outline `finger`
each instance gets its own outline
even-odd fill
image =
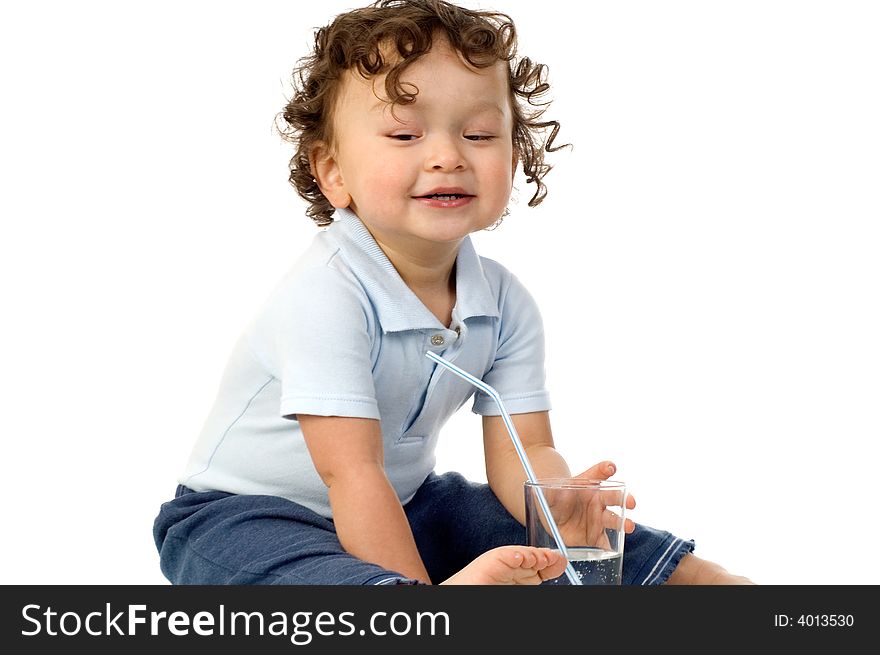
[[[601,492],[601,499],[603,504],[607,506],[618,507],[629,506],[629,498],[626,494],[625,490],[621,489],[610,489]]]
[[[607,479],[616,472],[616,467],[613,462],[605,460],[595,465],[574,477],[580,479]]]
[[[604,526],[606,529],[619,530],[621,529],[621,516],[611,510],[606,510],[603,519]],[[622,528],[626,534],[634,532],[635,524],[631,519],[625,518],[622,524]]]
[[[534,555],[531,554],[532,547],[508,546],[502,546],[497,548],[493,551],[495,555],[499,557],[504,564],[511,569],[532,569],[534,562]]]
[[[567,565],[567,559],[557,552],[558,557],[545,568],[537,572],[541,580],[547,580],[556,578],[563,574]]]
[[[537,554],[537,561],[534,568],[541,570],[555,563],[562,556],[560,552],[549,548],[540,548]]]
[[[536,567],[536,564],[539,560],[539,556],[538,549],[532,548],[525,548],[518,551],[522,558],[520,566],[522,568],[532,569]]]
[[[623,527],[621,517],[619,514],[607,508],[604,512],[602,520],[605,529],[616,530],[620,531]]]
[[[602,498],[602,494],[592,494],[585,511],[587,545],[592,546],[601,546],[601,542],[605,535],[604,515],[607,510]]]
[[[555,564],[558,559],[562,558],[564,559],[562,554],[560,551],[553,548],[546,547],[542,547],[541,550],[547,556],[547,565]]]

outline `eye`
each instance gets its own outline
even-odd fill
[[[494,136],[490,135],[465,135],[465,139],[473,141],[489,141],[495,138]]]
[[[418,137],[417,135],[409,134],[393,134],[388,136],[394,140],[405,141],[411,141],[417,139]]]

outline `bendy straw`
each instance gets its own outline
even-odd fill
[[[511,418],[504,405],[498,392],[492,387],[481,380],[473,376],[432,351],[427,351],[426,356],[483,391],[493,399],[500,410],[503,421],[530,482],[537,484],[537,480],[520,439]],[[540,486],[536,486],[537,497],[557,546],[563,556],[568,557],[567,550]],[[573,586],[583,584],[569,561],[564,572]]]

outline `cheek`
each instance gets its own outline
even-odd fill
[[[379,213],[397,211],[398,206],[405,198],[410,188],[412,179],[412,168],[391,159],[378,157],[374,153],[369,157],[367,166],[362,163],[358,166],[355,184],[351,187],[353,196],[356,203],[364,212],[375,212]]]
[[[492,174],[499,176],[504,175],[510,177],[512,171],[515,167],[515,161],[513,149],[511,142],[506,144],[499,144],[498,147],[486,152],[483,164],[487,170],[491,170]]]
[[[510,158],[502,156],[494,159],[491,165],[487,168],[487,172],[491,177],[493,181],[493,185],[500,192],[505,190],[509,193],[512,188],[513,174],[515,170],[515,166],[512,162],[512,154]]]
[[[370,189],[375,193],[382,193],[386,191],[395,190],[407,185],[412,174],[412,167],[396,158],[378,157],[375,153],[370,156],[369,165],[365,166],[361,165],[361,186]]]
[[[399,185],[403,174],[407,169],[401,157],[395,157],[393,153],[382,152],[381,143],[378,148],[375,140],[356,134],[348,135],[345,149],[340,158],[343,164],[345,183],[351,191],[370,194],[380,194],[391,185]]]

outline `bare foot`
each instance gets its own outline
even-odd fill
[[[545,580],[557,577],[563,573],[567,562],[565,558],[557,551],[546,548],[539,548],[523,546],[502,546],[486,552],[445,581],[439,584],[448,585],[536,585]]]

